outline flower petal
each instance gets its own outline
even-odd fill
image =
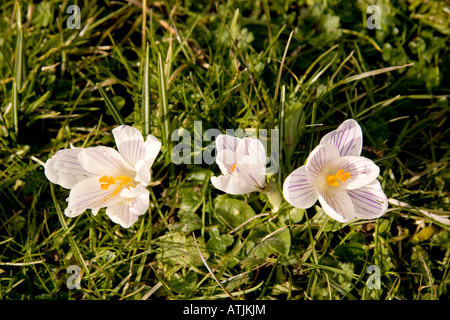
[[[79,153],[78,157],[79,161],[83,168],[92,173],[99,176],[107,175],[108,176],[117,176],[126,175],[130,177],[130,178],[134,178],[135,174],[134,170],[122,157],[117,150],[108,147],[100,146],[89,148],[84,149]]]
[[[250,156],[251,163],[256,164],[262,164],[265,166],[267,162],[266,159],[266,151],[264,146],[260,140],[255,138],[245,137],[247,138],[241,139],[236,149],[236,156],[237,160],[238,160],[247,156]]]
[[[265,164],[259,163],[255,163],[253,156],[245,156],[237,160],[239,161],[234,168],[234,173],[239,179],[243,180],[248,184],[252,186],[257,189],[264,189],[266,185],[266,169]]]
[[[117,148],[122,157],[132,166],[134,167],[137,161],[141,160],[144,155],[144,147],[143,149],[144,141],[143,136],[139,130],[133,127],[125,125],[122,125],[112,130],[113,135],[116,142]]]
[[[350,174],[351,178],[350,178],[344,183],[343,183],[342,187],[348,190],[356,189],[367,185],[372,182],[376,179],[378,175],[380,170],[378,166],[371,160],[367,158],[359,156],[345,156],[347,157],[342,157],[335,160],[330,163],[329,168],[336,172],[337,170],[342,169]]]
[[[121,202],[107,207],[106,213],[111,220],[115,223],[120,224],[124,228],[128,228],[134,224],[138,220],[138,215],[130,212],[130,204],[131,200],[125,200]]]
[[[356,217],[366,219],[374,219],[379,217],[385,214],[388,207],[388,203],[386,195],[384,193],[378,180],[376,180],[369,184],[359,189],[351,190],[346,190],[351,199],[354,205]]]
[[[306,166],[306,174],[308,181],[311,185],[315,185],[318,178],[324,174],[324,170],[333,159],[339,158],[339,152],[335,146],[331,144],[324,144],[322,145],[318,145],[310,154],[307,161]]]
[[[75,148],[71,149],[66,149],[60,150],[45,163],[44,171],[46,176],[52,183],[57,184],[67,189],[72,189],[76,184],[93,175],[89,171],[85,170],[81,165],[78,159],[78,155],[84,149],[80,148]]]
[[[338,190],[334,192],[319,192],[319,201],[324,211],[332,218],[340,222],[346,222],[350,221],[355,218],[355,211],[354,206],[350,197],[345,190]]]
[[[217,153],[216,159],[216,163],[219,167],[223,175],[224,174],[231,174],[233,171],[233,167],[236,163],[235,153],[233,151],[227,150],[221,150],[221,151]]]
[[[222,134],[218,135],[215,141],[216,145],[216,154],[223,150],[228,150],[234,152],[235,152],[238,145],[241,139],[228,135],[227,135]]]
[[[341,124],[337,129],[328,133],[321,139],[320,144],[331,144],[335,145],[338,149],[341,156],[358,156],[361,154],[362,146],[362,132],[361,128],[357,122],[352,119],[348,119]]]
[[[150,183],[151,179],[150,169],[154,162],[161,148],[161,142],[157,138],[152,135],[149,135],[143,147],[144,151],[144,155],[142,160],[137,161],[135,165],[135,169],[137,173],[135,179],[135,181],[139,182],[146,186]]]
[[[110,185],[108,189],[101,189],[98,175],[93,177],[90,177],[76,184],[71,190],[68,199],[67,197],[68,205],[65,211],[65,215],[69,217],[73,217],[82,213],[87,209],[92,209],[93,213],[96,214],[99,208],[107,207],[120,201],[120,196],[117,194],[113,196],[116,189],[119,185],[119,181],[114,185]]]
[[[237,195],[246,194],[256,191],[260,191],[261,189],[248,184],[237,176],[235,175],[223,175],[216,177],[211,177],[211,182],[215,188],[220,190],[229,194]]]
[[[318,198],[318,194],[315,187],[309,184],[306,175],[306,166],[304,165],[297,169],[292,172],[285,180],[283,186],[283,194],[287,202],[288,202],[295,207],[305,209],[310,207],[316,202]]]

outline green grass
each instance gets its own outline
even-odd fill
[[[443,1],[377,1],[382,9],[381,30],[366,29],[367,7],[373,2],[321,1],[189,1],[148,2],[145,10],[138,1],[45,1],[41,2],[2,0],[0,8],[0,299],[295,299],[448,299],[450,254],[449,147],[449,6]],[[216,164],[173,164],[171,133],[181,127],[194,136],[194,121],[202,121],[202,129],[281,129],[280,171],[269,179],[279,184],[303,162],[322,136],[350,117],[360,122],[364,135],[363,155],[374,160],[381,170],[379,179],[391,203],[386,215],[374,221],[359,220],[345,225],[326,218],[319,206],[297,211],[285,203],[273,214],[266,195],[228,196],[213,188],[208,179],[220,172]],[[69,190],[48,183],[41,165],[56,151],[67,147],[114,146],[111,130],[123,122],[158,137],[164,145],[152,169],[151,205],[148,212],[127,230],[111,222],[102,209],[96,217],[89,212],[72,219],[63,215]],[[68,29],[66,8],[73,3],[81,6],[81,29]],[[70,264],[81,267],[81,289],[69,290],[66,284]],[[381,289],[369,289],[367,269],[373,264],[381,268]],[[212,141],[202,141],[205,149]]]

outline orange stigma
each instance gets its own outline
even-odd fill
[[[340,185],[339,180],[342,184],[343,183],[348,179],[351,178],[351,174],[350,176],[349,172],[344,172],[344,170],[343,169],[339,169],[337,173],[334,175],[329,175],[326,177],[326,181],[328,185],[335,187],[339,186]]]
[[[132,180],[132,179],[127,176],[124,175],[116,177],[106,176],[107,175],[100,177],[99,181],[101,189],[104,190],[108,190],[110,185],[117,183],[119,181],[121,182],[117,188],[114,191],[110,197],[112,197],[119,193],[123,187],[133,181]]]

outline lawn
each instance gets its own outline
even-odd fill
[[[22,1],[4,0],[0,2],[0,294],[1,300],[140,300],[433,300],[450,298],[450,129],[449,125],[450,69],[450,7],[447,1],[232,0],[224,1],[95,1]],[[60,150],[76,147],[81,152],[100,146],[117,150],[114,131],[124,125],[136,128],[145,138],[150,134],[162,144],[151,167],[151,181],[143,187],[148,203],[135,222],[125,227],[109,218],[104,207],[94,214],[90,208],[71,218],[65,214],[71,190],[49,181],[43,165]],[[341,223],[328,215],[319,201],[307,208],[297,208],[283,198],[283,185],[289,175],[307,162],[322,138],[350,118],[356,120],[363,132],[362,156],[371,160],[379,169],[377,179],[389,203],[386,213],[374,219],[355,218]],[[211,178],[221,176],[215,141],[219,133],[259,139],[267,149],[267,189],[234,195],[214,187]],[[122,176],[112,180],[105,174],[104,187],[129,182]]]

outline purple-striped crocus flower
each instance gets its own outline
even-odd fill
[[[223,174],[217,177],[211,177],[211,182],[213,186],[220,190],[230,194],[237,195],[250,193],[256,191],[263,191],[266,186],[266,154],[264,146],[258,139],[247,137],[242,139],[227,135],[219,134],[216,139],[216,162]]]
[[[355,218],[370,219],[378,218],[386,212],[388,204],[387,199],[377,179],[379,168],[372,160],[360,156],[362,148],[362,131],[358,123],[354,119],[344,121],[336,130],[325,135],[321,140],[319,145],[312,151],[307,160],[306,164],[293,171],[286,179],[283,186],[283,195],[290,204],[298,208],[310,208],[318,199],[326,214],[340,222],[347,222]]]
[[[86,209],[90,209],[95,216],[100,209],[106,207],[106,213],[112,221],[127,229],[137,221],[138,217],[146,212],[149,206],[149,191],[145,188],[149,185],[151,178],[150,169],[161,148],[161,142],[152,135],[148,135],[146,142],[139,130],[130,126],[123,125],[112,130],[116,143],[118,151],[109,147],[100,146],[85,148],[73,148],[60,150],[45,163],[45,175],[53,183],[70,190],[67,207],[64,212],[67,217],[75,217],[83,213]]]

